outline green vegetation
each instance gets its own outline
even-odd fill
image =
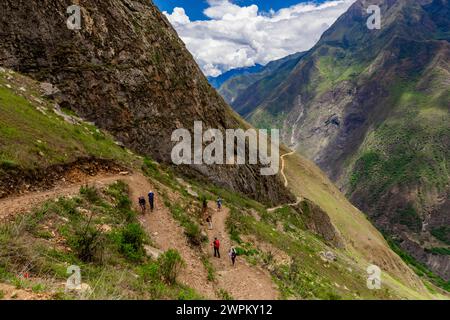
[[[316,65],[319,71],[319,84],[316,90],[319,96],[327,91],[331,89],[341,82],[346,81],[355,80],[363,71],[365,67],[353,61],[349,58],[341,57],[342,53],[338,53],[330,54],[330,53],[326,56],[322,56],[318,58]]]
[[[409,204],[406,208],[402,209],[397,209],[396,214],[393,219],[393,223],[398,223],[406,226],[411,230],[418,232],[421,230],[422,226],[422,221],[416,210],[413,208],[411,204]]]
[[[115,241],[118,246],[121,253],[127,258],[132,261],[141,261],[145,256],[143,244],[144,245],[146,235],[140,224],[136,222],[133,223],[128,223],[120,230],[115,234]]]
[[[432,235],[441,241],[449,245],[450,245],[450,227],[448,226],[443,226],[441,227],[432,229],[431,232]]]
[[[230,217],[227,222],[228,231],[233,241],[237,242],[236,249],[239,256],[248,260],[250,264],[263,266],[270,271],[282,294],[282,298],[323,299],[354,299],[359,297],[386,298],[391,297],[391,293],[370,291],[366,288],[364,271],[354,270],[352,274],[348,271],[349,265],[343,259],[339,263],[327,264],[320,259],[319,252],[331,250],[317,236],[306,230],[300,214],[294,209],[290,207],[284,207],[270,213],[265,210],[257,211],[255,207],[250,206],[244,197],[235,194],[234,197],[242,197],[235,202],[226,202],[230,210]],[[276,249],[286,253],[290,258],[294,257],[291,262],[286,261],[282,263],[276,261],[272,252],[258,249],[254,246],[259,242],[268,243]],[[241,240],[249,236],[257,238],[255,243]],[[258,220],[249,212],[254,209],[261,216]],[[331,280],[337,283],[345,284],[346,289],[342,286],[337,287]],[[246,204],[242,208],[238,204]],[[352,295],[358,291],[358,295]],[[278,226],[282,226],[281,231]]]
[[[443,255],[450,255],[450,250],[449,248],[439,247],[433,247],[435,248],[426,249],[426,251],[432,253],[432,254]]]
[[[92,293],[86,298],[93,299],[156,299],[201,298],[196,292],[177,283],[176,278],[184,264],[178,252],[172,250],[165,253],[156,261],[146,256],[143,249],[143,244],[150,241],[137,220],[137,215],[132,209],[128,194],[128,186],[122,182],[118,182],[102,190],[86,187],[81,188],[79,197],[63,198],[47,202],[29,214],[18,216],[14,222],[0,226],[0,281],[13,284],[19,288],[29,288],[36,293],[56,290],[53,299],[66,299],[79,298],[75,293],[65,293],[61,284],[67,280],[67,267],[73,265],[80,266],[83,283],[91,285]],[[30,274],[30,280],[24,279],[18,271]]]
[[[172,204],[165,199],[165,204],[170,210],[174,218],[180,222],[181,226],[185,229],[185,233],[188,238],[193,245],[200,245],[207,240],[205,236],[201,234],[201,229],[197,222],[190,216],[186,213],[187,207],[183,208],[178,204]]]
[[[216,272],[212,264],[208,258],[208,256],[204,255],[206,256],[202,256],[202,262],[204,266],[207,271],[207,279],[212,282],[216,280]]]
[[[449,292],[450,292],[450,281],[444,281],[442,278],[435,274],[428,268],[423,264],[418,261],[399,247],[395,240],[387,236],[385,236],[388,243],[393,251],[399,255],[418,275],[425,278],[429,280],[436,285]]]
[[[53,112],[53,103],[39,98],[39,90],[36,84],[27,78],[14,73],[14,81],[27,88],[26,92],[18,91],[19,84],[7,80],[4,73],[0,73],[0,142],[0,171],[18,168],[40,168],[74,161],[79,158],[92,156],[98,158],[115,160],[129,163],[132,156],[124,150],[116,145],[111,137],[99,131],[92,125],[87,123],[71,124]],[[11,89],[4,86],[8,82],[13,84]]]
[[[230,293],[229,294],[226,290],[222,289],[219,289],[217,293],[217,294],[220,298],[222,300],[226,300],[230,301],[231,300],[235,300]]]
[[[170,249],[158,258],[160,269],[161,274],[164,280],[170,285],[175,284],[177,276],[185,264],[177,250]]]

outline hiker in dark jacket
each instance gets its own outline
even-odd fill
[[[207,205],[207,201],[205,197],[202,202],[203,214],[204,216],[206,213],[208,208]]]
[[[148,194],[150,209],[152,213],[154,209],[154,195],[153,191],[150,191]]]
[[[218,211],[220,211],[222,206],[222,199],[219,197],[218,196],[216,203],[217,201],[217,205]]]
[[[237,252],[235,248],[233,247],[231,247],[229,253],[230,258],[231,258],[232,263],[233,267],[235,265],[235,261],[237,256]]]
[[[140,196],[138,200],[140,208],[141,208],[143,214],[145,213],[146,209],[146,201],[144,197],[145,196]]]

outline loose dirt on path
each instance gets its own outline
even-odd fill
[[[213,220],[213,229],[207,231],[211,244],[216,236],[221,243],[220,249],[221,259],[213,257],[213,247],[210,248],[210,259],[217,273],[217,277],[218,287],[225,290],[236,300],[274,300],[279,298],[279,293],[268,272],[256,266],[250,266],[243,257],[237,257],[235,266],[233,267],[228,253],[232,244],[226,229],[226,221],[229,215],[229,209],[223,206],[220,211],[216,211],[212,216]],[[215,204],[211,201],[208,205],[211,207]]]
[[[48,200],[60,197],[74,196],[79,193],[80,187],[87,185],[94,185],[98,187],[102,187],[121,179],[124,180],[128,177],[124,175],[111,175],[105,174],[91,177],[87,177],[76,183],[62,183],[51,190],[40,192],[31,192],[16,196],[4,198],[0,200],[0,221],[17,214],[28,212],[40,204]]]
[[[166,251],[170,249],[175,249],[179,252],[186,264],[186,266],[182,271],[178,278],[181,283],[193,288],[204,297],[210,299],[215,299],[216,297],[213,284],[207,280],[207,272],[201,260],[201,250],[197,251],[189,245],[183,229],[173,217],[169,209],[165,207],[161,197],[150,183],[147,178],[142,175],[134,175],[125,180],[128,184],[130,188],[130,196],[135,206],[136,212],[140,210],[137,205],[137,199],[141,196],[146,196],[152,190],[155,194],[155,208],[152,213],[148,208],[145,215],[140,216],[141,223],[143,224],[152,239],[159,249]]]
[[[288,181],[284,171],[285,167],[285,162],[284,158],[287,156],[289,156],[295,154],[295,151],[291,151],[291,152],[284,154],[281,157],[281,175],[283,176],[284,180],[284,186],[287,187],[288,185]]]
[[[129,187],[131,200],[135,209],[139,212],[137,200],[141,195],[146,197],[151,189],[155,194],[155,210],[138,217],[156,246],[162,250],[175,249],[179,252],[186,264],[178,279],[181,283],[194,289],[204,297],[208,299],[217,299],[217,292],[219,288],[226,290],[233,298],[241,300],[262,300],[277,299],[279,295],[277,289],[268,272],[258,267],[249,265],[242,257],[237,257],[236,266],[232,266],[228,253],[231,246],[231,241],[227,232],[225,223],[229,213],[229,209],[224,207],[213,215],[213,230],[208,230],[208,235],[211,243],[216,235],[221,241],[221,259],[211,257],[210,259],[217,273],[217,281],[213,282],[207,280],[207,272],[201,260],[202,250],[190,246],[182,228],[165,206],[160,195],[147,177],[139,173],[133,174],[105,174],[80,178],[76,183],[63,182],[51,190],[40,192],[32,192],[0,200],[0,222],[19,214],[28,212],[39,205],[48,200],[63,197],[76,196],[79,192],[80,187],[87,185],[101,188],[120,180],[126,182]],[[35,295],[28,295],[24,292],[17,291],[17,299],[34,299],[45,298],[45,296]],[[5,289],[12,293],[10,285],[0,284]],[[212,247],[211,251],[209,253],[212,257]]]
[[[44,293],[35,293],[30,289],[18,289],[14,286],[13,285],[5,284],[0,283],[0,294],[1,296],[0,300],[47,300],[49,299],[49,295]]]
[[[137,200],[140,195],[147,197],[148,192],[152,189],[155,193],[155,209],[153,213],[148,213],[139,217],[145,228],[150,234],[151,238],[159,248],[165,251],[172,248],[178,250],[186,264],[186,266],[179,277],[181,283],[193,288],[203,296],[210,299],[216,298],[215,291],[212,284],[207,281],[207,273],[200,259],[200,253],[195,252],[188,244],[183,230],[179,225],[172,217],[168,209],[164,206],[160,196],[155,190],[146,177],[139,173],[129,175],[101,175],[81,178],[79,182],[70,184],[68,183],[62,183],[51,190],[40,192],[32,192],[21,195],[0,200],[0,222],[19,214],[24,213],[29,211],[48,200],[60,197],[67,197],[77,195],[81,186],[87,185],[99,187],[104,187],[117,181],[122,180],[128,184],[130,191],[130,198],[137,212],[141,212],[137,204]]]
[[[281,158],[282,165],[281,166],[281,174],[283,177],[285,182],[283,186],[288,187],[288,181],[284,171],[285,169],[285,162],[284,158],[287,156],[289,156],[295,154],[295,151],[293,151],[282,155]],[[284,207],[285,206],[296,206],[303,200],[301,197],[297,197],[296,201],[295,203],[287,204],[280,205],[276,207],[267,209],[268,212],[273,212]]]

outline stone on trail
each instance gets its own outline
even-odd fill
[[[164,252],[156,248],[152,247],[148,245],[146,245],[145,244],[144,249],[147,255],[156,260],[156,258],[157,260],[162,253]]]

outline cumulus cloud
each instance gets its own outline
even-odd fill
[[[302,3],[275,11],[261,12],[257,5],[241,6],[233,3],[229,0],[207,0],[209,7],[203,12],[210,20],[196,21],[191,21],[183,8],[174,8],[172,13],[164,12],[206,75],[211,76],[216,76],[228,70],[239,67],[252,66],[257,63],[264,64],[293,53],[310,49],[319,39],[321,35],[340,15],[346,11],[355,0],[331,0],[321,4],[309,3]]]

